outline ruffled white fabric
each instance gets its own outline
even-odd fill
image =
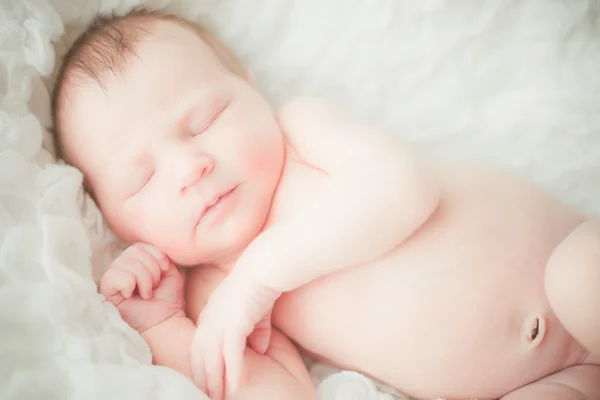
[[[277,104],[297,94],[316,94],[335,99],[366,120],[395,131],[420,145],[425,152],[450,158],[486,160],[512,167],[553,191],[565,201],[585,211],[600,213],[600,111],[600,23],[597,2],[583,0],[506,2],[471,0],[452,2],[436,0],[294,0],[282,1],[260,0],[147,1],[148,5],[165,6],[212,26],[249,65],[269,98]],[[184,378],[165,368],[152,366],[148,347],[96,293],[94,282],[120,245],[103,222],[98,210],[82,191],[80,172],[53,162],[49,135],[45,129],[50,125],[48,85],[56,69],[55,64],[79,30],[98,11],[125,11],[141,0],[0,0],[0,399],[200,399],[204,397]],[[310,370],[321,400],[386,400],[404,397],[354,372],[314,364]]]
[[[321,363],[315,363],[308,368],[313,382],[317,388],[317,400],[408,400],[410,399],[397,391],[384,385],[379,384],[359,373],[352,371],[343,371]]]

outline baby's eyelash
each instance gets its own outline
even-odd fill
[[[147,176],[148,177],[144,179],[143,182],[138,188],[131,196],[133,196],[137,194],[143,190],[147,185],[154,175],[154,172],[153,172]]]
[[[229,105],[229,102],[226,102],[218,107],[217,107],[216,111],[211,112],[209,116],[205,118],[205,120],[199,126],[193,127],[192,132],[192,137],[202,133],[218,120],[221,115]]]
[[[154,172],[152,172],[152,173],[148,175],[147,180],[146,178],[143,184],[142,188],[145,187],[152,178],[154,176]]]

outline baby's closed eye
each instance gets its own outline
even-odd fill
[[[189,121],[189,128],[192,136],[196,136],[206,131],[218,119],[231,102],[224,99],[218,99],[209,106],[208,107],[196,108],[192,111]]]
[[[148,184],[151,180],[155,174],[154,170],[148,172],[143,175],[139,175],[143,177],[141,178],[136,178],[135,181],[136,183],[132,186],[133,188],[133,192],[127,197],[132,197],[141,192]]]

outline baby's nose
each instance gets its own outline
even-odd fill
[[[188,156],[177,161],[178,166],[179,184],[181,192],[185,192],[190,188],[197,184],[202,178],[211,173],[214,164],[210,158],[202,155],[197,155],[193,156]]]

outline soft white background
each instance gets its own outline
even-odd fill
[[[580,210],[600,213],[600,0],[419,0],[236,0],[164,1],[150,1],[150,5],[168,6],[212,27],[240,56],[253,71],[266,95],[276,104],[300,94],[322,95],[338,101],[357,117],[391,130],[416,144],[422,151],[440,157],[497,163],[524,174]],[[0,0],[0,399],[198,399],[198,392],[185,380],[167,369],[150,366],[150,354],[142,341],[95,292],[92,277],[98,275],[114,249],[111,235],[104,229],[96,208],[81,192],[79,173],[71,168],[48,164],[51,155],[40,149],[43,140],[48,144],[49,100],[46,88],[67,45],[98,9],[124,11],[141,1],[39,0]],[[383,399],[356,376],[334,375],[319,387],[328,399]],[[313,370],[316,384],[329,372],[320,365]]]

